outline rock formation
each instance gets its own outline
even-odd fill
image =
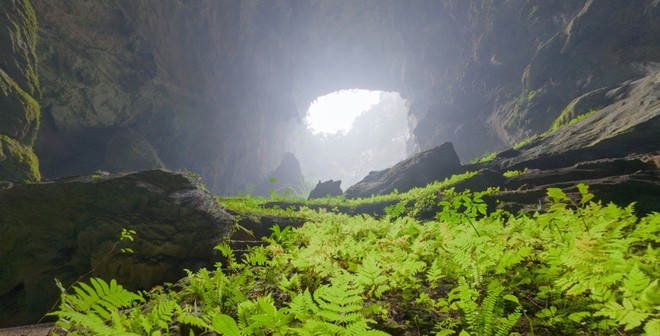
[[[37,57],[36,53],[37,33],[37,23],[34,10],[29,1],[3,1],[0,6],[0,180],[29,181],[37,181],[41,179],[37,157],[32,150],[39,126],[40,114],[40,106],[37,101],[39,94],[39,80],[37,74]]]
[[[110,175],[100,172],[94,175],[69,178],[52,182],[10,186],[0,190],[0,230],[3,236],[0,253],[0,327],[35,322],[55,304],[59,293],[53,279],[58,278],[66,287],[83,276],[96,276],[108,279],[115,278],[126,287],[133,289],[147,289],[164,282],[174,282],[184,275],[182,270],[213,266],[215,256],[211,255],[215,244],[234,230],[235,220],[215,200],[208,192],[201,190],[197,181],[188,175],[159,170],[121,175]],[[134,242],[118,242],[122,229],[136,230]],[[121,253],[120,248],[132,248],[135,253]]]
[[[266,177],[288,149],[292,124],[301,119],[309,103],[318,96],[340,89],[360,88],[396,91],[409,101],[410,155],[451,140],[464,161],[488,151],[504,149],[521,140],[547,130],[576,97],[646,76],[657,68],[660,57],[660,7],[657,1],[517,0],[499,3],[483,0],[455,0],[407,2],[388,0],[356,4],[351,1],[212,1],[149,1],[117,0],[99,3],[80,0],[32,0],[40,28],[38,50],[43,116],[36,147],[44,175],[50,178],[102,169],[131,171],[143,166],[185,168],[201,173],[213,191],[236,192]],[[107,148],[108,139],[123,138],[127,129],[140,146],[120,141]],[[17,53],[29,57],[18,63],[25,72],[34,61],[33,51]],[[126,153],[135,160],[118,165],[105,160]],[[35,117],[31,111],[21,129],[35,131]],[[28,13],[27,0],[9,2],[21,13]]]
[[[341,184],[341,180],[335,181],[331,180],[323,182],[319,181],[313,190],[309,194],[308,199],[321,198],[327,196],[339,196],[343,194],[340,186]]]
[[[541,168],[545,169],[569,166],[584,161],[597,159],[621,157],[636,153],[641,154],[659,150],[660,137],[660,103],[660,70],[637,81],[631,82],[627,81],[618,86],[608,89],[606,93],[610,104],[595,112],[585,119],[532,141],[528,144],[517,149],[511,149],[498,154],[488,166],[506,169]],[[603,107],[599,101],[594,107]]]
[[[282,160],[278,166],[273,171],[268,174],[268,178],[255,187],[255,194],[265,196],[270,196],[271,194],[288,195],[300,195],[306,192],[306,187],[300,164],[293,153],[288,152],[283,155]]]
[[[395,190],[400,192],[404,192],[416,187],[421,187],[436,180],[440,180],[462,171],[460,161],[451,143],[447,142],[430,150],[419,153],[403,161],[398,163],[392,167],[378,172],[372,172],[361,181],[346,190],[345,195],[350,198],[367,197],[374,195],[388,194]]]

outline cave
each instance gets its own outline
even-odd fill
[[[481,7],[458,1],[363,3],[353,6],[346,1],[218,3],[212,1],[159,3],[147,1],[116,0],[100,6],[93,2],[36,0],[32,2],[40,26],[37,47],[42,113],[41,124],[34,148],[42,162],[41,173],[48,179],[100,170],[129,171],[151,168],[187,169],[200,174],[211,190],[231,195],[265,179],[292,147],[292,126],[304,119],[307,107],[316,98],[335,91],[357,88],[399,93],[409,106],[407,125],[410,134],[406,156],[451,141],[462,161],[466,162],[485,153],[500,150],[546,130],[573,99],[591,91],[645,76],[657,58],[656,5],[616,3],[618,10],[607,5],[567,1],[549,3],[517,1],[504,4],[484,3]],[[618,24],[618,28],[592,29],[604,17]],[[587,41],[580,35],[593,34]]]
[[[360,90],[353,89],[337,91],[317,98],[309,107],[302,124],[298,126],[292,139],[293,153],[300,163],[303,176],[308,185],[317,181],[340,180],[345,188],[358,182],[371,171],[383,170],[406,158],[409,135],[407,121],[408,110],[407,103],[398,93],[391,92]]]
[[[317,236],[295,244],[287,240],[319,223],[356,223],[320,234],[356,244],[378,236],[374,228],[400,229],[362,247],[363,251],[382,246],[418,247],[423,239],[450,234],[448,227],[461,222],[451,241],[432,242],[444,260],[397,260],[401,267],[420,267],[408,279],[428,278],[425,295],[374,318],[397,315],[379,325],[384,333],[414,333],[415,309],[459,288],[478,303],[495,300],[500,313],[520,314],[519,304],[536,313],[525,319],[543,319],[551,313],[500,290],[501,278],[490,285],[479,282],[482,276],[502,275],[518,266],[516,276],[545,263],[529,257],[546,247],[541,238],[529,236],[509,244],[520,249],[507,265],[488,259],[494,268],[477,275],[465,273],[461,279],[436,275],[441,263],[461,258],[443,254],[469,238],[464,262],[451,272],[482,271],[469,258],[497,239],[519,234],[502,225],[484,230],[474,225],[523,218],[548,234],[573,232],[574,238],[555,237],[557,246],[581,239],[557,212],[590,230],[586,222],[611,215],[582,216],[594,193],[605,209],[621,213],[627,226],[609,237],[625,232],[636,246],[655,246],[660,198],[660,4],[659,0],[414,0],[227,0],[13,0],[0,3],[0,229],[6,239],[0,248],[0,327],[37,322],[61,293],[51,282],[57,276],[70,285],[89,275],[120,280],[132,291],[204,275],[195,271],[226,263],[216,271],[263,270],[264,263],[253,251],[276,255],[288,249],[312,247]],[[620,333],[658,327],[656,310],[633,322],[596,320],[596,316],[615,315],[585,305],[557,325],[542,325],[540,334],[560,334],[567,325],[586,334],[594,324]],[[615,295],[651,300],[658,278],[652,256],[630,248],[639,265],[626,264],[605,288],[625,287],[619,279],[637,278],[644,285]],[[312,119],[317,103],[349,92],[366,94],[351,118],[335,130],[321,129]],[[369,268],[377,274],[395,270],[374,254],[364,260],[343,260],[346,248],[326,259],[348,273]],[[337,282],[332,286],[301,274],[309,288],[352,294],[354,281]],[[448,326],[424,322],[423,332],[485,330],[456,318]],[[385,289],[378,291],[375,276],[366,303],[390,297],[392,306],[408,302]],[[125,252],[127,229],[136,229],[135,255],[113,254],[120,245]],[[290,299],[298,280],[268,285],[281,290],[275,299]],[[259,283],[251,293],[267,311],[272,298]],[[444,307],[428,314],[439,321],[466,313],[439,313]],[[565,290],[549,281],[538,287]],[[330,107],[333,117],[349,107]],[[586,300],[593,290],[576,293]],[[555,305],[571,306],[574,302],[567,299]],[[292,271],[267,273],[271,278]],[[368,318],[358,326],[372,327]],[[552,294],[562,300],[566,291]],[[205,328],[218,321],[208,318]],[[485,251],[483,258],[499,255]]]

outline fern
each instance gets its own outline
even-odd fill
[[[477,291],[469,286],[463,278],[459,283],[458,292],[458,306],[462,311],[467,325],[467,329],[476,335],[485,336],[499,336],[508,335],[511,330],[517,323],[522,314],[518,299],[512,295],[503,295],[504,287],[497,283],[493,283],[488,288],[486,297],[482,300],[481,304],[477,304]],[[506,302],[514,303],[516,306],[512,313],[506,314]]]
[[[100,278],[90,278],[91,286],[81,281],[72,287],[75,293],[70,295],[60,282],[56,280],[57,285],[61,292],[61,302],[59,310],[49,314],[59,317],[57,325],[63,329],[70,331],[74,330],[88,331],[93,333],[108,334],[108,330],[126,332],[118,310],[130,307],[136,302],[144,301],[141,296],[126,290],[113,279],[109,284]],[[112,326],[110,328],[106,323]]]
[[[312,294],[307,290],[293,299],[290,305],[290,311],[298,319],[302,321],[302,327],[294,330],[303,334],[364,335],[388,335],[384,333],[371,330],[368,323],[374,321],[364,316],[364,302],[360,295],[362,289],[342,278],[338,278],[331,286],[325,285],[320,287]]]
[[[641,325],[651,314],[635,307],[630,299],[623,299],[622,304],[611,301],[604,304],[603,308],[594,314],[594,316],[604,316],[616,321],[620,324],[625,326],[625,330],[630,330]]]
[[[380,266],[376,258],[373,254],[369,254],[363,261],[362,265],[359,266],[356,274],[355,281],[358,285],[367,288],[368,296],[375,296],[376,298],[380,298],[384,292],[391,287],[387,284],[387,276],[383,275],[384,271]]]
[[[216,269],[191,272],[175,285],[157,288],[125,302],[97,300],[119,285],[95,283],[79,284],[69,291],[60,312],[54,313],[71,334],[185,334],[191,327],[197,332],[230,335],[312,334],[355,335],[384,334],[380,329],[399,334],[476,335],[505,335],[514,330],[528,335],[573,334],[658,334],[660,297],[657,261],[660,232],[660,214],[654,213],[638,219],[632,205],[625,208],[597,203],[585,185],[577,185],[578,199],[572,199],[560,189],[548,189],[548,206],[545,211],[515,215],[500,211],[488,214],[481,193],[457,193],[447,189],[455,178],[403,193],[358,200],[333,199],[337,206],[346,207],[386,200],[392,204],[406,204],[406,211],[397,217],[351,216],[301,207],[299,211],[264,208],[262,200],[238,200],[235,204],[250,202],[255,210],[306,219],[307,223],[299,228],[274,226],[268,246],[253,248],[238,261],[229,244],[221,244],[216,248],[225,258],[226,265],[217,264]],[[436,220],[421,221],[414,216],[436,209],[439,202],[446,202]],[[525,312],[525,325],[517,323]]]

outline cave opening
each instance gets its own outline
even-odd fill
[[[337,91],[316,98],[308,108],[303,123],[296,129],[293,152],[300,162],[301,169],[305,180],[313,185],[316,181],[341,180],[343,190],[363,179],[369,172],[387,168],[407,157],[407,143],[409,139],[408,114],[408,102],[396,92],[351,89]]]

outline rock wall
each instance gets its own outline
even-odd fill
[[[37,40],[37,23],[35,13],[33,8],[28,0],[14,0],[0,2],[0,61],[0,180],[35,181],[41,180],[38,160],[33,151],[33,146],[39,125],[40,115],[40,106],[37,100],[39,96],[39,82],[37,74],[36,46]]]
[[[657,0],[557,0],[474,0],[412,1],[378,0],[247,1],[69,0],[32,0],[40,24],[39,65],[42,87],[43,120],[36,147],[45,176],[52,177],[106,168],[115,171],[160,167],[185,168],[201,173],[212,191],[236,192],[263,178],[276,167],[283,153],[290,149],[290,128],[301,119],[313,98],[336,90],[355,88],[397,91],[410,102],[411,153],[429,149],[451,140],[463,161],[488,151],[502,149],[522,139],[545,131],[573,99],[589,92],[646,76],[660,64],[660,9]]]

